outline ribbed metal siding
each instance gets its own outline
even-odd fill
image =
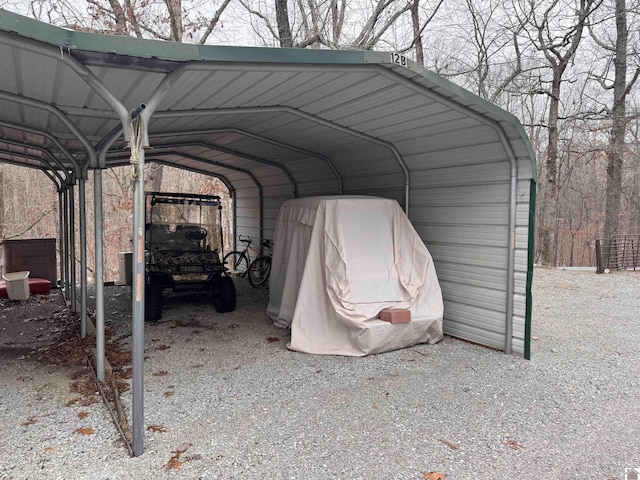
[[[412,158],[412,166],[422,165],[424,169],[411,171],[410,219],[432,254],[442,289],[445,306],[444,333],[497,348],[504,348],[505,338],[506,295],[509,210],[509,169],[507,161],[489,162],[468,157],[470,152],[460,148],[437,153],[442,160],[435,168],[427,168],[431,163],[425,160],[433,154],[424,154],[422,163],[418,154]],[[500,157],[500,146],[493,143],[488,157]],[[456,152],[465,153],[457,157]]]

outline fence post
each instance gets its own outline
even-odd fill
[[[602,263],[602,248],[601,241],[602,240],[598,239],[595,241],[596,253],[596,258],[597,268],[596,273],[601,274],[605,271],[604,270]]]

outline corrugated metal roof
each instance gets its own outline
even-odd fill
[[[289,197],[325,194],[368,194],[397,199],[407,209],[416,228],[429,247],[440,271],[445,299],[445,331],[497,347],[505,342],[505,314],[525,292],[520,284],[506,285],[514,273],[528,271],[526,238],[531,234],[528,216],[528,181],[535,178],[535,160],[527,137],[517,118],[411,61],[402,66],[393,63],[390,53],[207,46],[200,46],[91,34],[57,28],[0,10],[0,102],[0,136],[14,143],[0,142],[0,160],[37,168],[58,163],[71,171],[74,160],[84,166],[96,167],[92,149],[128,119],[128,112],[143,103],[152,105],[148,127],[151,148],[146,156],[151,160],[221,177],[235,193],[239,233],[270,237],[279,205]],[[126,142],[120,138],[106,155],[106,165],[122,165],[129,161],[123,152]],[[524,328],[519,316],[513,333],[517,346],[523,350]],[[511,248],[510,228],[518,233],[516,251]],[[519,194],[514,201],[513,171],[517,175]]]

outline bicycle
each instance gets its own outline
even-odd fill
[[[249,281],[252,286],[256,288],[266,283],[270,273],[271,261],[271,256],[265,254],[265,249],[270,248],[274,244],[269,240],[264,240],[259,251],[251,247],[252,239],[248,236],[244,238],[239,235],[238,240],[246,245],[242,251],[234,251],[227,253],[224,257],[224,262],[228,267],[229,272],[242,277],[249,275]],[[250,251],[258,252],[256,258],[252,261],[250,257]]]
[[[268,280],[270,275],[272,256],[265,253],[267,249],[271,250],[273,246],[273,242],[269,240],[263,240],[258,256],[249,266],[249,283],[255,288],[266,285],[268,285]]]

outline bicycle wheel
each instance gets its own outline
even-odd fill
[[[229,273],[237,275],[242,276],[246,275],[249,265],[247,257],[245,253],[240,251],[232,251],[225,255],[224,258],[225,267],[226,267]]]
[[[268,284],[271,266],[271,257],[264,256],[257,259],[252,262],[249,268],[249,281],[251,285],[255,288]]]

